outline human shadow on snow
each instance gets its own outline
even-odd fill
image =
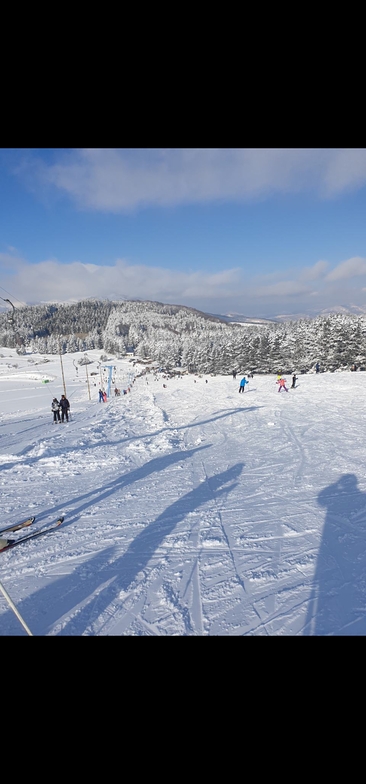
[[[149,568],[150,561],[167,536],[173,532],[177,525],[191,513],[207,502],[229,493],[237,486],[239,478],[245,463],[237,463],[224,472],[209,477],[195,488],[170,505],[166,510],[144,528],[130,544],[123,555],[114,560],[115,546],[110,547],[76,568],[72,574],[60,578],[57,582],[47,586],[18,603],[17,607],[35,635],[46,635],[54,625],[61,622],[63,617],[73,615],[66,622],[59,634],[71,636],[81,636],[89,627],[89,633],[93,635],[92,626],[115,599],[123,592],[144,588],[144,582],[148,583],[150,573],[154,570],[154,578],[164,557]],[[118,612],[122,610],[123,600],[127,597],[121,596]],[[78,611],[78,606],[85,601],[89,602]],[[5,614],[3,626],[9,620]]]
[[[357,478],[354,474],[345,474],[338,481],[322,490],[318,496],[318,504],[326,509],[326,514],[321,544],[319,549],[312,591],[309,601],[304,636],[349,636],[366,635],[366,494],[358,489]]]
[[[93,489],[79,496],[73,497],[69,503],[72,508],[69,512],[68,503],[64,501],[47,510],[47,517],[53,516],[57,515],[60,511],[64,512],[66,516],[66,520],[62,527],[66,527],[76,522],[81,514],[88,508],[100,503],[116,492],[156,472],[161,471],[174,464],[192,457],[195,453],[211,447],[211,444],[206,444],[193,449],[175,452],[160,457],[154,458],[141,466],[125,473],[107,484]],[[42,515],[38,515],[37,520],[41,519]]]
[[[12,462],[0,464],[0,470],[4,470],[25,465],[31,465],[48,457],[56,457],[61,451],[63,456],[71,452],[99,449],[105,446],[116,446],[135,441],[139,441],[161,435],[170,431],[174,432],[188,429],[208,424],[232,415],[256,410],[263,406],[250,406],[230,409],[226,409],[223,413],[219,413],[209,419],[199,421],[195,421],[189,424],[161,428],[158,430],[139,435],[138,434],[115,440],[100,440],[93,444],[75,444],[71,446],[58,445],[49,447],[53,454],[33,456],[21,461],[19,460]],[[40,441],[44,442],[47,436],[53,439],[53,431],[50,435],[47,431],[47,434],[42,434],[37,442],[28,445],[19,452],[19,457],[23,457],[29,452],[39,445]],[[86,438],[85,434],[81,434],[81,437]],[[88,427],[87,422],[84,427]],[[123,425],[123,419],[120,424]]]

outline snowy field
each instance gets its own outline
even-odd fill
[[[247,636],[366,635],[366,373],[340,373],[299,376],[296,389],[278,393],[275,375],[252,378],[243,395],[238,395],[239,378],[206,376],[166,380],[151,374],[131,380],[143,367],[111,356],[106,364],[116,366],[116,384],[121,390],[131,384],[130,393],[98,403],[100,350],[87,352],[93,364],[89,365],[90,401],[85,367],[76,368],[79,355],[63,355],[63,368],[72,421],[53,425],[50,401],[63,393],[60,357],[49,355],[47,364],[37,355],[18,356],[14,350],[2,348],[0,360],[0,446],[1,512],[0,529],[36,514],[35,525],[17,533],[1,535],[15,539],[64,514],[65,522],[57,531],[0,553],[0,580],[34,635],[103,636],[129,635],[196,636]],[[25,636],[26,632],[0,593],[0,635]]]

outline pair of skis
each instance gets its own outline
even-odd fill
[[[62,516],[55,521],[45,525],[36,531],[14,540],[12,539],[4,539],[0,538],[0,553],[12,548],[22,543],[53,531],[59,527],[64,522],[64,517]],[[32,525],[36,518],[35,517],[31,517],[20,523],[0,529],[0,535],[11,532],[17,531]]]

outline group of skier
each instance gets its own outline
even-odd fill
[[[278,390],[279,393],[283,388],[287,393],[288,389],[286,386],[287,381],[283,378],[281,374],[278,374],[276,383],[279,385]],[[292,389],[296,387],[296,384],[297,378],[296,374],[293,374],[291,387]]]
[[[283,378],[280,372],[277,376],[277,381],[275,382],[279,385],[278,390],[279,393],[282,389],[288,393],[288,389],[286,386],[287,381]],[[245,386],[249,384],[249,381],[245,376],[241,379],[239,389],[239,393],[244,393],[245,389]],[[296,387],[297,376],[293,373],[291,387],[292,389]],[[236,379],[236,371],[233,371],[233,378]],[[253,372],[248,376],[253,378]]]
[[[53,413],[53,422],[56,423],[60,422],[69,421],[69,417],[70,403],[63,393],[59,402],[55,396],[52,402],[51,409]],[[286,379],[282,378],[281,374],[277,374],[277,384],[279,385],[278,392],[280,392],[283,388],[287,393],[288,389],[286,386]],[[245,386],[249,384],[249,380],[245,376],[240,380],[239,393],[244,393],[245,389]],[[100,388],[99,391],[99,402],[107,402],[107,395],[105,391]],[[296,375],[293,373],[291,388],[295,388],[297,379]],[[115,396],[119,396],[121,391],[116,388],[115,391]],[[237,372],[233,370],[233,378],[236,379]],[[249,377],[253,378],[253,372],[250,372]],[[123,390],[123,391],[125,395],[125,390]]]
[[[53,422],[56,423],[64,422],[66,417],[66,422],[70,421],[69,420],[69,416],[70,404],[68,400],[64,394],[60,398],[59,402],[56,397],[52,400],[51,409],[53,413]]]
[[[55,397],[52,402],[51,408],[53,415],[53,422],[56,423],[67,421],[68,423],[69,419],[70,404],[64,393],[59,400]],[[99,391],[99,402],[107,402],[107,393],[100,388]],[[115,396],[120,396],[120,390],[117,388],[114,389]],[[126,394],[125,389],[122,393]]]

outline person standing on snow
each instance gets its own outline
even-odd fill
[[[53,422],[56,423],[61,421],[60,418],[60,406],[58,401],[57,398],[54,398],[51,405],[51,409],[53,413]]]
[[[278,392],[280,392],[282,388],[283,389],[287,392],[288,392],[288,390],[286,386],[286,379],[280,378],[279,379],[276,383],[279,384]]]
[[[60,400],[61,418],[61,422],[65,422],[64,421],[66,415],[66,420],[68,423],[69,419],[68,414],[70,407],[69,401],[68,400],[65,395],[62,395]]]
[[[239,393],[244,393],[245,389],[245,385],[249,383],[245,377],[245,376],[241,379],[239,389]]]
[[[293,373],[292,379],[292,383],[291,388],[295,388],[296,383],[297,379],[296,375],[294,374]]]

